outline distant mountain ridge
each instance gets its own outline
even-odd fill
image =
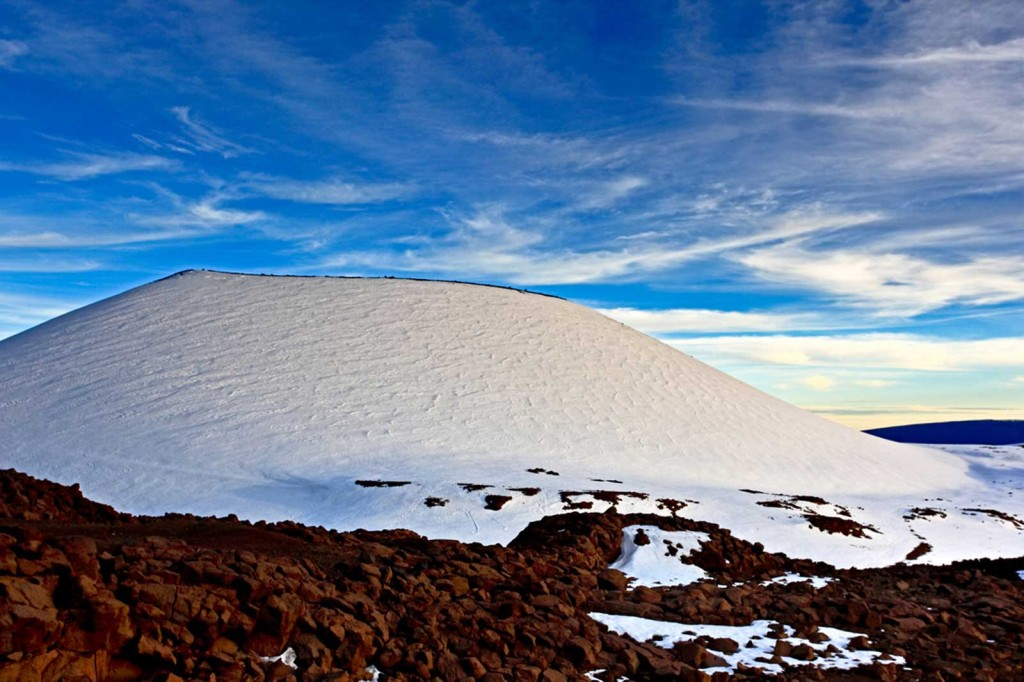
[[[957,444],[1008,445],[1024,443],[1024,420],[967,420],[958,421],[915,424],[866,430],[866,433],[896,442],[919,444]]]

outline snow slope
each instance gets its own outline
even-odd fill
[[[0,464],[62,482],[81,482],[84,494],[134,513],[182,511],[301,521],[342,528],[407,527],[430,535],[507,542],[529,519],[564,508],[566,491],[617,490],[648,494],[622,500],[619,510],[655,510],[658,497],[696,500],[685,513],[730,525],[740,534],[756,534],[769,547],[857,564],[899,560],[917,542],[900,519],[908,505],[926,497],[987,493],[962,457],[863,435],[772,398],[616,321],[564,300],[507,289],[456,283],[387,279],[269,277],[188,271],[98,302],[0,342]],[[870,542],[828,535],[766,507],[739,488],[823,497],[858,508],[885,536]],[[499,512],[483,508],[487,494],[512,496]],[[408,481],[408,485],[367,488],[356,480]],[[428,508],[427,496],[446,501]],[[477,491],[460,482],[492,486]],[[595,511],[609,504],[592,499]]]

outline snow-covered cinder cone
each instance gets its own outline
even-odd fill
[[[629,327],[566,300],[509,289],[449,282],[384,279],[252,276],[190,270],[79,309],[0,343],[0,464],[66,483],[79,482],[87,495],[135,513],[178,511],[300,521],[338,527],[406,527],[437,535],[469,535],[484,540],[509,540],[529,519],[558,510],[596,488],[635,492],[624,501],[654,509],[658,498],[702,501],[713,491],[728,491],[754,508],[754,500],[737,489],[804,495],[923,498],[970,485],[962,460],[932,449],[893,443],[856,432],[777,400]],[[495,511],[479,502],[487,494],[511,497]]]

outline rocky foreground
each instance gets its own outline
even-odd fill
[[[178,515],[139,519],[84,499],[79,490],[0,470],[0,680],[277,680],[510,680],[519,681],[764,679],[764,671],[738,664],[725,671],[728,656],[753,643],[706,637],[683,643],[638,642],[608,630],[589,614],[612,614],[691,624],[745,625],[760,619],[785,624],[808,642],[827,643],[824,626],[864,633],[848,645],[881,652],[870,665],[844,671],[825,667],[841,651],[791,644],[776,627],[774,646],[760,663],[781,665],[779,679],[896,680],[1020,680],[1024,669],[1024,582],[1016,575],[1024,560],[979,561],[943,567],[901,565],[880,570],[841,570],[764,551],[715,526],[679,518],[591,513],[555,515],[534,523],[507,547],[428,540],[406,531],[340,533],[288,523],[268,524]],[[683,586],[631,589],[625,574],[607,568],[620,552],[623,528],[639,524],[707,533],[710,539],[685,561],[701,566],[713,579]],[[835,579],[824,586],[767,581],[792,573]]]

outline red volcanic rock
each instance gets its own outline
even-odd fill
[[[907,667],[877,664],[850,674],[792,666],[780,679],[1015,679],[1024,664],[1024,597],[1017,574],[1024,562],[1011,560],[970,562],[951,567],[901,566],[850,572],[766,552],[711,524],[653,515],[565,514],[534,522],[506,547],[430,541],[407,531],[340,533],[293,523],[270,524],[176,515],[138,520],[85,500],[77,490],[0,471],[0,476],[0,659],[0,680],[190,680],[194,679],[361,680],[372,663],[390,680],[579,680],[596,669],[603,680],[703,680],[744,642],[707,638],[666,648],[609,632],[587,615],[595,611],[681,622],[738,625],[762,618],[784,623],[812,642],[828,642],[819,625],[865,632],[852,646],[906,656]],[[625,574],[607,568],[620,552],[623,526],[646,525],[708,533],[709,539],[689,559],[711,573],[713,581],[674,587],[629,589]],[[790,572],[834,577],[837,581],[818,591],[807,584],[761,585],[764,580]],[[810,646],[775,640],[775,654],[813,662],[819,655]],[[297,669],[261,657],[276,657],[291,648]],[[731,680],[762,679],[760,672],[739,670]],[[784,636],[780,624],[771,636]]]
[[[490,494],[485,496],[484,500],[485,502],[485,509],[492,511],[497,511],[503,508],[504,505],[512,499],[511,496]]]
[[[728,638],[713,638],[707,645],[709,649],[710,649],[728,654],[735,654],[739,649],[739,645],[735,640]]]
[[[907,561],[912,561],[918,559],[931,551],[932,549],[931,545],[925,542],[921,542],[912,550],[907,555],[905,559]]]
[[[31,477],[11,469],[0,470],[0,518],[25,521],[58,521],[80,523],[106,523],[129,519],[128,515],[119,514],[111,507],[87,500],[81,493],[78,485],[63,486]]]
[[[868,538],[867,532],[870,531],[876,533],[880,532],[870,525],[862,524],[848,518],[828,516],[817,514],[806,514],[805,517],[812,527],[831,534],[840,534],[862,538]]]

